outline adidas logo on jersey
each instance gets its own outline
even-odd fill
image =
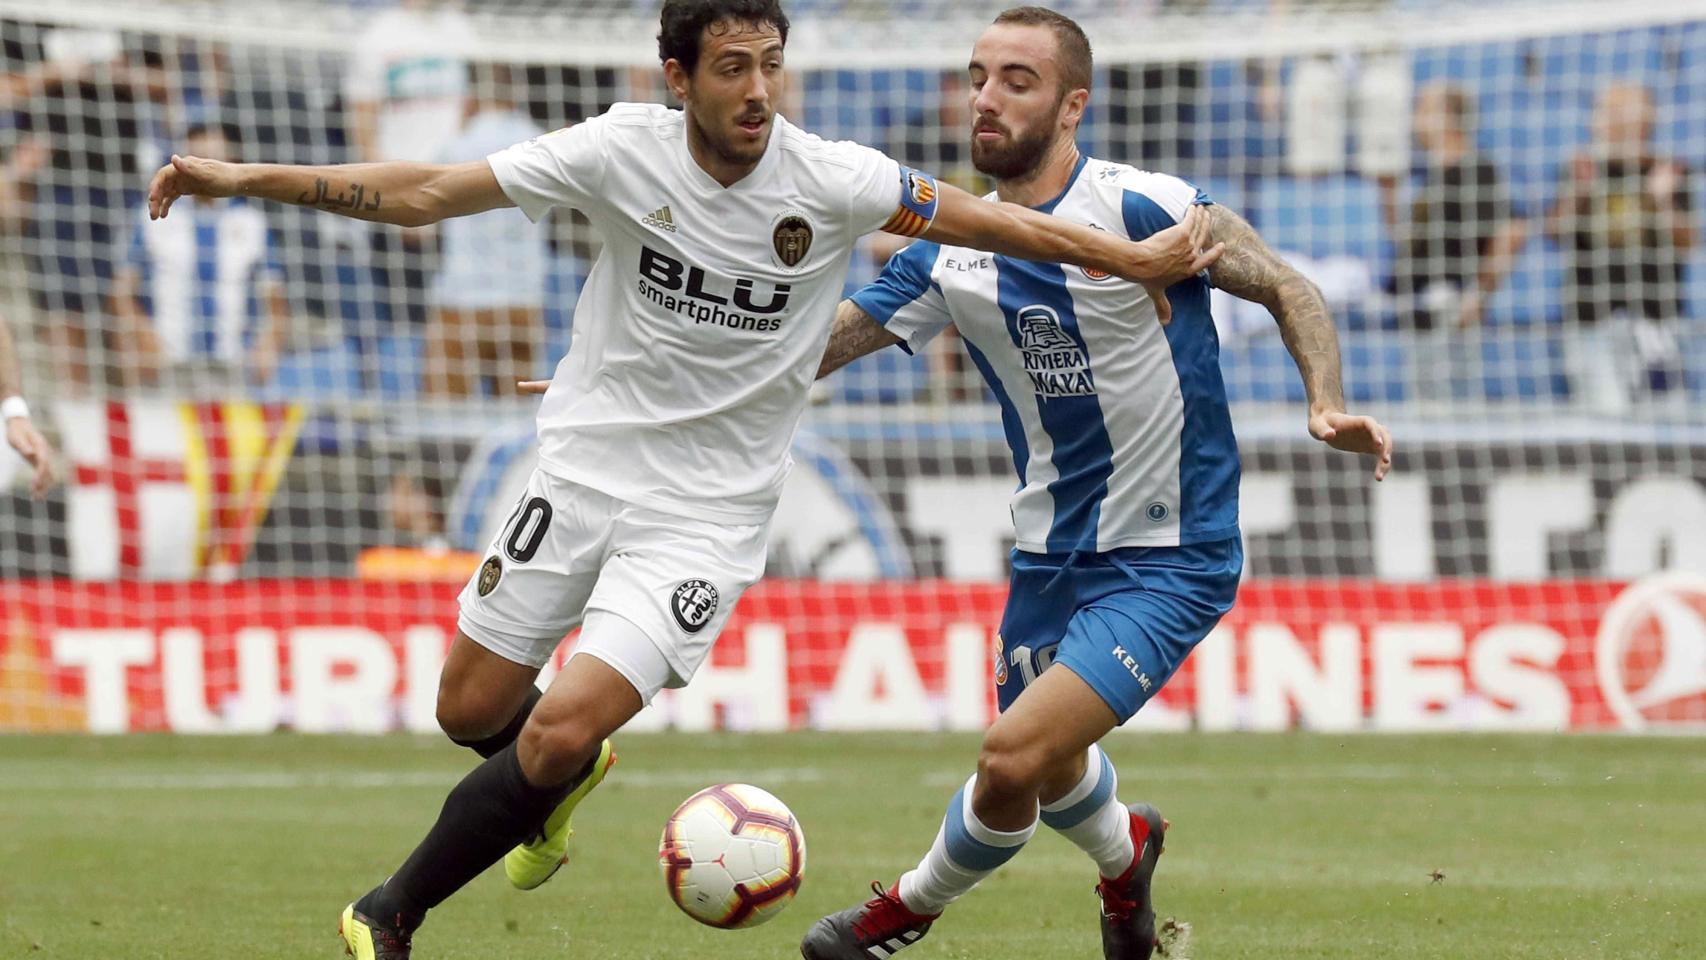
[[[643,224],[673,233],[677,232],[677,227],[673,219],[669,206],[666,204],[640,220]]]

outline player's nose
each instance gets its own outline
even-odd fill
[[[748,109],[761,109],[767,106],[770,98],[770,92],[768,84],[760,71],[753,71],[749,73],[749,78],[745,95],[745,102]]]

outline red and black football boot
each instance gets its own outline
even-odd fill
[[[863,904],[820,919],[808,932],[801,945],[801,955],[808,960],[884,960],[922,939],[939,915],[920,915],[910,911],[899,898],[898,883],[885,892],[878,882],[872,882],[874,897]]]
[[[1151,882],[1163,845],[1167,823],[1153,806],[1140,803],[1131,805],[1131,833],[1135,854],[1131,866],[1117,878],[1102,878],[1096,889],[1101,899],[1100,923],[1105,960],[1150,960],[1157,944],[1156,917],[1151,894]]]

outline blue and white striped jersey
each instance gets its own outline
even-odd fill
[[[1021,483],[1011,503],[1019,550],[1046,553],[1202,543],[1236,537],[1239,464],[1218,357],[1218,341],[1209,309],[1208,279],[1195,276],[1168,289],[1174,319],[1163,328],[1143,287],[1077,267],[1030,262],[920,240],[894,255],[879,278],[853,296],[854,302],[915,350],[953,323],[996,399]],[[1191,204],[1210,204],[1210,198],[1182,179],[1084,157],[1062,194],[1039,210],[1139,240],[1178,222]]]

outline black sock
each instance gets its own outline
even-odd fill
[[[552,811],[590,773],[592,763],[564,784],[542,788],[531,783],[524,774],[514,743],[473,769],[448,795],[439,817],[424,840],[386,883],[363,898],[356,906],[366,916],[413,930],[425,914],[504,856],[511,848],[537,834]]]
[[[452,743],[472,749],[483,758],[490,758],[515,742],[532,711],[542,697],[542,693],[537,687],[529,685],[527,695],[517,712],[503,730],[487,738],[476,740],[463,740],[451,736]]]

